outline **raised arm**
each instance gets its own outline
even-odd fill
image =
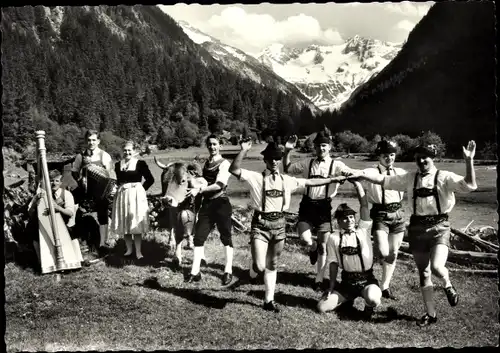
[[[290,155],[291,152],[295,147],[298,139],[296,135],[292,135],[288,140],[285,145],[285,149],[283,159],[283,167],[284,173],[288,173],[288,170],[291,164]]]
[[[467,148],[463,146],[463,155],[465,160],[466,168],[466,174],[463,180],[472,188],[477,188],[475,173],[475,170],[473,164],[473,158],[474,160],[476,146],[475,141],[471,140],[468,144]]]
[[[244,158],[249,150],[251,149],[251,144],[252,146],[251,140],[249,141],[244,141],[244,140],[240,142],[241,149],[240,151],[231,164],[229,168],[229,172],[236,177],[239,178],[241,174],[241,163]]]
[[[354,185],[360,205],[360,218],[361,220],[369,222],[371,220],[370,216],[369,207],[368,201],[364,190],[360,182],[355,180],[350,180],[350,182]]]

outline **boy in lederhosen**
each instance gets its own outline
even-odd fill
[[[382,294],[377,281],[373,273],[373,249],[370,235],[368,231],[372,223],[370,218],[367,198],[361,185],[358,181],[353,181],[360,204],[360,220],[356,228],[356,212],[346,204],[340,204],[334,214],[340,229],[332,233],[327,242],[327,262],[330,272],[330,284],[317,306],[318,311],[322,313],[336,309],[341,304],[347,301],[351,302],[358,297],[362,297],[365,301],[365,315],[370,318],[375,307],[380,304]],[[341,283],[336,282],[337,274],[340,267],[341,271]]]
[[[208,182],[208,186],[199,188],[193,188],[187,193],[187,197],[194,196],[201,194],[203,198],[195,227],[194,242],[194,250],[192,267],[190,275],[186,278],[185,282],[199,282],[201,278],[200,266],[201,262],[204,257],[204,244],[215,224],[219,232],[221,241],[225,248],[226,261],[222,284],[227,286],[232,280],[233,247],[232,238],[232,222],[231,218],[232,212],[232,207],[227,195],[226,191],[228,180],[230,176],[229,170],[230,162],[222,157],[220,153],[220,145],[219,138],[213,134],[207,137],[206,142],[206,146],[209,152],[209,157],[204,165],[202,173],[203,178]]]
[[[326,256],[325,251],[326,241],[329,234],[333,231],[332,218],[332,207],[331,202],[333,197],[337,194],[338,184],[330,186],[307,187],[299,207],[299,215],[297,228],[301,240],[309,246],[309,255],[311,264],[316,266],[316,275],[314,287],[316,291],[324,290],[327,281],[323,282],[324,277]],[[313,141],[315,146],[316,158],[306,159],[292,164],[290,160],[290,152],[295,146],[297,140],[297,136],[292,136],[287,142],[285,146],[284,161],[284,172],[292,175],[297,174],[306,179],[313,178],[326,178],[330,176],[340,176],[351,171],[342,161],[332,159],[330,155],[331,145],[331,137],[326,131],[319,131]],[[316,242],[313,241],[313,233],[316,233],[317,238]]]
[[[240,180],[247,182],[250,187],[251,208],[255,209],[251,225],[251,240],[252,264],[250,268],[250,277],[254,279],[263,273],[264,277],[265,291],[264,310],[279,312],[278,308],[274,301],[274,297],[277,275],[277,262],[284,246],[286,235],[285,231],[286,221],[283,212],[289,208],[292,193],[296,190],[303,187],[325,185],[347,179],[345,177],[316,179],[311,180],[284,175],[279,172],[279,166],[284,153],[276,143],[272,142],[268,144],[265,150],[261,152],[267,169],[261,173],[240,168],[241,163],[247,152],[251,147],[251,141],[242,141],[241,150],[230,166],[230,172]]]
[[[405,222],[403,218],[403,211],[401,202],[405,193],[392,190],[386,190],[383,186],[370,183],[366,183],[365,188],[368,202],[372,205],[369,216],[373,219],[372,232],[375,242],[375,246],[382,259],[382,279],[381,283],[382,297],[395,300],[397,299],[392,293],[389,288],[390,281],[394,272],[399,248],[403,239],[405,228]],[[368,168],[364,170],[366,174],[373,175],[401,175],[407,173],[403,169],[394,167],[394,164],[397,151],[397,147],[396,143],[392,141],[382,140],[377,145],[375,152],[379,159],[379,164],[373,168]]]
[[[356,171],[351,177],[358,178],[382,185],[387,189],[408,192],[412,213],[408,230],[408,237],[411,250],[419,272],[421,290],[426,310],[426,314],[416,323],[420,326],[425,326],[435,323],[437,319],[434,298],[434,290],[431,278],[431,273],[442,279],[448,301],[451,306],[457,306],[459,295],[451,283],[446,265],[448,253],[450,233],[450,224],[447,217],[455,205],[455,192],[470,192],[477,188],[473,163],[476,145],[474,141],[469,141],[467,148],[462,148],[466,166],[466,175],[463,177],[452,172],[437,169],[434,164],[434,159],[438,153],[435,145],[420,145],[415,150],[415,159],[418,170],[407,174],[394,176],[368,175]]]

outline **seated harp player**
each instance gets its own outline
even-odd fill
[[[452,172],[437,169],[434,164],[434,159],[438,153],[435,145],[420,145],[415,150],[415,160],[418,170],[402,175],[389,176],[379,175],[371,175],[358,171],[348,178],[360,178],[370,182],[383,185],[385,189],[390,190],[407,191],[411,205],[412,213],[408,230],[408,237],[411,250],[419,272],[421,290],[427,313],[416,323],[420,326],[425,326],[435,323],[437,319],[434,298],[434,290],[431,278],[431,273],[442,279],[448,301],[451,306],[457,306],[459,297],[457,292],[450,282],[449,273],[445,265],[447,260],[450,234],[450,224],[447,217],[455,205],[455,192],[470,192],[477,188],[473,163],[476,145],[474,141],[469,141],[467,148],[463,147],[463,153],[466,164],[466,176],[463,177]]]
[[[382,258],[382,279],[381,283],[382,297],[395,300],[397,299],[391,292],[389,288],[390,281],[395,270],[397,254],[403,238],[405,229],[405,224],[401,202],[404,196],[404,192],[390,190],[386,190],[383,186],[367,183],[365,187],[368,202],[373,205],[370,211],[370,216],[373,220],[372,233],[374,237],[376,249]],[[403,169],[394,167],[397,149],[396,143],[392,141],[382,140],[377,145],[375,152],[379,160],[377,167],[364,169],[365,173],[372,175],[401,175],[407,173]]]
[[[281,174],[278,169],[284,152],[274,142],[270,142],[262,153],[267,170],[261,173],[240,168],[241,163],[247,152],[251,147],[251,141],[242,141],[240,152],[231,164],[229,171],[240,180],[247,182],[250,188],[251,207],[255,210],[251,225],[251,241],[252,263],[250,267],[250,277],[254,279],[260,274],[264,273],[265,293],[264,310],[278,312],[279,310],[274,301],[274,297],[277,275],[277,263],[284,246],[286,236],[285,231],[286,220],[283,212],[289,209],[292,192],[302,187],[325,185],[345,179],[345,177],[318,179],[301,179]]]
[[[356,228],[356,212],[345,203],[340,205],[334,213],[340,229],[332,233],[327,242],[327,262],[330,272],[330,285],[317,306],[318,311],[322,313],[336,309],[342,302],[351,301],[361,296],[365,301],[365,314],[370,319],[374,308],[380,304],[382,294],[377,281],[373,273],[373,249],[370,235],[368,231],[371,225],[368,202],[362,186],[359,182],[353,181],[360,204],[360,221]],[[339,267],[341,271],[341,283],[336,282],[337,274]]]
[[[332,219],[332,207],[331,202],[337,193],[338,185],[339,184],[313,187],[308,187],[304,190],[304,194],[299,207],[299,218],[297,227],[300,238],[309,246],[309,255],[311,264],[316,266],[316,275],[314,288],[317,292],[325,289],[323,283],[325,269],[325,261],[326,257],[325,250],[326,242],[329,235],[333,230]],[[288,140],[285,146],[284,161],[284,172],[291,175],[298,174],[303,178],[326,178],[330,176],[339,176],[349,173],[350,169],[342,162],[338,160],[334,160],[330,155],[331,145],[331,137],[327,131],[319,131],[315,137],[314,142],[316,157],[299,161],[295,163],[291,163],[290,158],[290,152],[294,148],[297,141],[297,137],[293,136]],[[317,237],[317,241],[313,243],[312,233],[316,233]]]

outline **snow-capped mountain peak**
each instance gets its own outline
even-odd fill
[[[334,109],[344,102],[356,88],[385,67],[400,50],[402,44],[389,43],[373,39],[367,39],[357,35],[348,39],[345,43],[327,46],[312,44],[302,49],[295,48],[279,44],[274,44],[263,50],[258,57],[258,60],[289,82],[293,83],[321,109]]]

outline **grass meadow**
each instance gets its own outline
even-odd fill
[[[410,256],[400,256],[392,284],[399,301],[383,301],[370,323],[361,320],[358,312],[364,308],[359,298],[355,303],[355,310],[321,315],[313,310],[321,295],[310,289],[314,276],[305,248],[295,239],[288,240],[281,258],[275,299],[283,310],[278,314],[262,311],[264,285],[221,286],[224,260],[223,248],[216,234],[210,237],[205,248],[208,265],[202,268],[203,282],[185,285],[183,278],[190,268],[192,251],[185,251],[183,270],[179,272],[171,270],[171,256],[166,232],[156,231],[145,236],[143,252],[148,261],[140,264],[123,260],[124,245],[122,240],[117,241],[112,253],[104,262],[63,275],[58,283],[53,274],[41,276],[32,268],[23,268],[13,263],[5,266],[5,313],[6,323],[5,342],[7,351],[106,350],[139,350],[266,349],[414,347],[442,347],[497,346],[499,338],[498,309],[498,277],[452,271],[452,281],[461,296],[458,307],[450,308],[438,279],[434,278],[438,323],[428,328],[420,328],[414,323],[424,312],[415,265]],[[497,227],[496,171],[479,165],[476,169],[479,188],[475,193],[457,196],[457,204],[451,215],[452,227],[463,228],[473,219],[476,226],[485,225]],[[234,277],[241,277],[249,267],[249,234],[234,232]],[[231,177],[228,191],[233,204],[244,206],[249,201],[246,186]],[[333,207],[344,201],[357,208],[350,184],[341,186]],[[245,168],[262,171],[263,165],[257,154],[263,147],[258,146],[244,163]],[[197,151],[158,154],[162,160],[194,158]],[[157,180],[150,193],[160,192],[159,177],[161,171],[148,156],[148,163]],[[438,164],[438,168],[464,173],[464,163]],[[346,164],[354,168],[362,168],[374,163],[348,159]],[[290,212],[297,211],[300,198],[298,193],[294,198]],[[374,268],[377,278],[381,278],[381,266],[375,263]],[[402,168],[413,168],[413,164],[399,163]]]

